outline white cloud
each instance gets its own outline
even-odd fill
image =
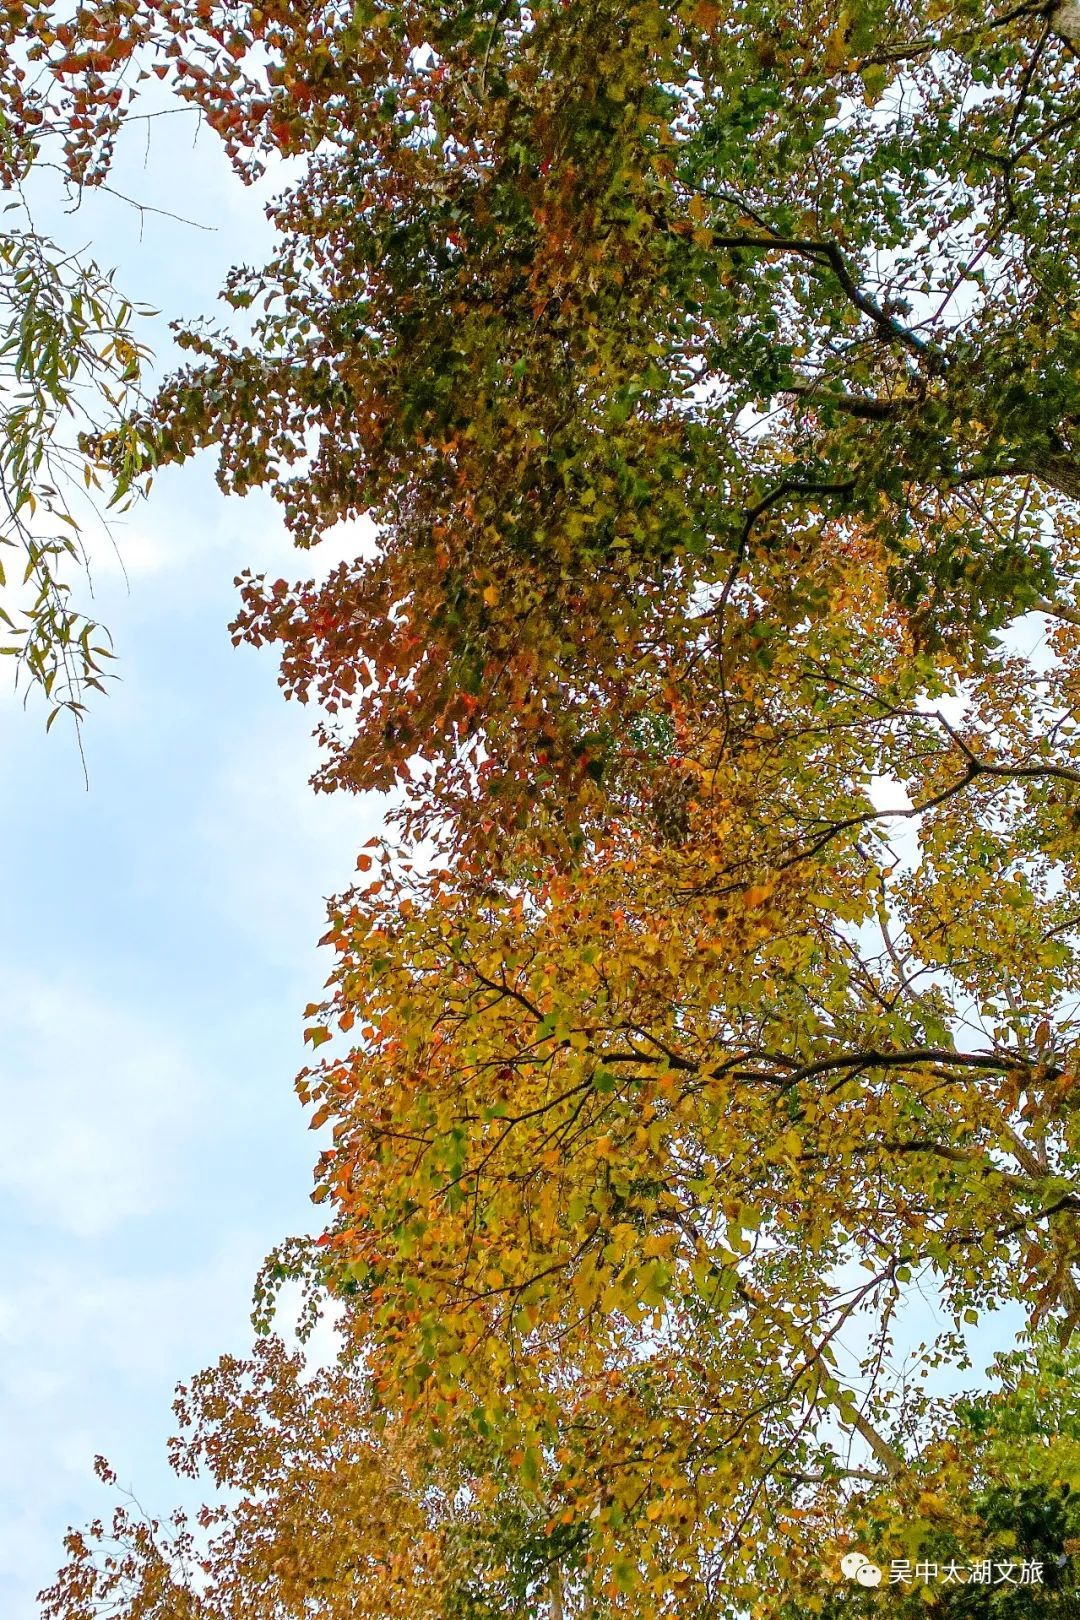
[[[338,564],[374,553],[376,526],[367,518],[345,520],[330,527],[316,545],[307,550],[297,548],[277,506],[266,490],[223,502],[213,487],[212,451],[183,466],[161,469],[147,498],[107,526],[88,525],[86,535],[93,580],[106,598],[130,588],[132,595],[156,588],[175,590],[178,584],[186,596],[201,594],[215,583],[229,585],[237,571],[250,567],[253,572],[281,573],[290,579],[322,579]],[[206,569],[211,560],[217,572],[208,577]]]
[[[105,1232],[128,1218],[159,1210],[174,1193],[182,1145],[198,1112],[199,1080],[162,1034],[120,1006],[98,1001],[69,984],[56,984],[8,966],[0,973],[0,1026],[5,1030],[0,1075],[4,1098],[4,1131],[0,1139],[0,1191],[19,1204],[23,1217],[83,1236]]]
[[[297,966],[324,930],[325,899],[345,889],[354,878],[357,852],[381,827],[387,801],[373,795],[317,794],[307,781],[320,758],[309,732],[316,715],[294,705],[276,709],[225,756],[217,779],[209,785],[199,831],[210,852],[207,869],[213,873],[214,903],[259,940],[261,951]]]

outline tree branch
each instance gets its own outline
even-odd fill
[[[811,403],[825,408],[836,409],[847,415],[867,420],[884,420],[895,416],[903,401],[883,399],[844,392],[836,392],[823,388],[815,383],[807,382],[795,384],[783,391],[788,394],[807,400]]]
[[[1080,612],[1054,600],[1040,598],[1031,604],[1032,610],[1040,612],[1048,616],[1076,626],[1080,627]]]
[[[785,237],[766,224],[762,225],[766,234],[757,236],[746,233],[735,235],[714,234],[712,239],[715,246],[732,250],[787,252],[832,271],[849,301],[876,324],[883,336],[899,343],[920,357],[930,355],[944,359],[936,347],[897,320],[861,288],[850,272],[846,259],[836,243],[805,238]],[[731,198],[697,187],[710,200],[731,203]]]

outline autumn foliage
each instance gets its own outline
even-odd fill
[[[139,1542],[123,1567],[128,1615],[428,1614],[681,1615],[823,1606],[819,1585],[850,1538],[975,1508],[974,1466],[930,1397],[891,1362],[928,1294],[939,1315],[922,1366],[963,1363],[963,1330],[1006,1300],[1068,1335],[1079,1320],[1077,1051],[1080,297],[1076,176],[1077,69],[1064,13],[967,5],[575,4],[215,6],[118,10],[105,48],[48,26],[53,77],[108,98],[112,62],[148,62],[204,111],[244,174],[274,154],[305,154],[304,174],[277,202],[274,261],[231,276],[226,299],[251,331],[187,331],[190,363],[127,428],[158,461],[216,446],[223,489],[270,488],[301,548],[343,519],[372,517],[378,547],[317,584],[243,576],[235,639],[278,647],[286,695],[319,704],[320,788],[399,791],[392,835],[360,855],[357,886],[331,907],[329,994],[308,1011],[314,1058],[299,1091],[332,1134],[314,1194],[328,1217],[307,1274],[344,1309],[342,1365],[306,1387],[284,1352],[264,1349],[248,1371],[278,1411],[272,1437],[229,1362],[200,1386],[233,1439],[227,1454],[194,1448],[244,1499],[198,1580]],[[81,1618],[97,1578],[80,1549],[49,1613]],[[286,1535],[275,1490],[286,1476],[312,1488]]]

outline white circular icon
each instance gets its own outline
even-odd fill
[[[864,1587],[871,1588],[880,1585],[883,1571],[860,1551],[854,1550],[844,1555],[841,1561],[841,1571],[848,1579],[852,1579]]]

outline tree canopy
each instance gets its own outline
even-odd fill
[[[742,1613],[831,1556],[852,1501],[876,1485],[901,1504],[952,1489],[948,1448],[923,1456],[916,1427],[927,1406],[891,1362],[928,1290],[943,1321],[922,1366],[963,1363],[963,1330],[1005,1300],[1069,1333],[1077,1322],[1077,1075],[1080,291],[1074,9],[936,4],[584,3],[168,5],[83,15],[75,31],[110,29],[102,63],[54,28],[53,72],[64,75],[153,61],[207,116],[246,175],[273,153],[304,156],[302,174],[273,208],[279,245],[269,266],[235,270],[225,291],[233,325],[182,333],[191,363],[125,424],[121,444],[167,462],[216,446],[224,490],[270,489],[302,548],[345,518],[372,517],[378,547],[317,584],[244,576],[235,639],[278,646],[286,694],[320,705],[321,788],[401,790],[393,837],[360,854],[357,886],[331,906],[329,995],[308,1010],[315,1058],[299,1090],[333,1134],[315,1189],[329,1216],[312,1272],[340,1303],[362,1418],[436,1475],[443,1500],[542,1504],[551,1613]],[[375,1471],[382,1597],[348,1581],[328,1615],[396,1604],[391,1473]]]

